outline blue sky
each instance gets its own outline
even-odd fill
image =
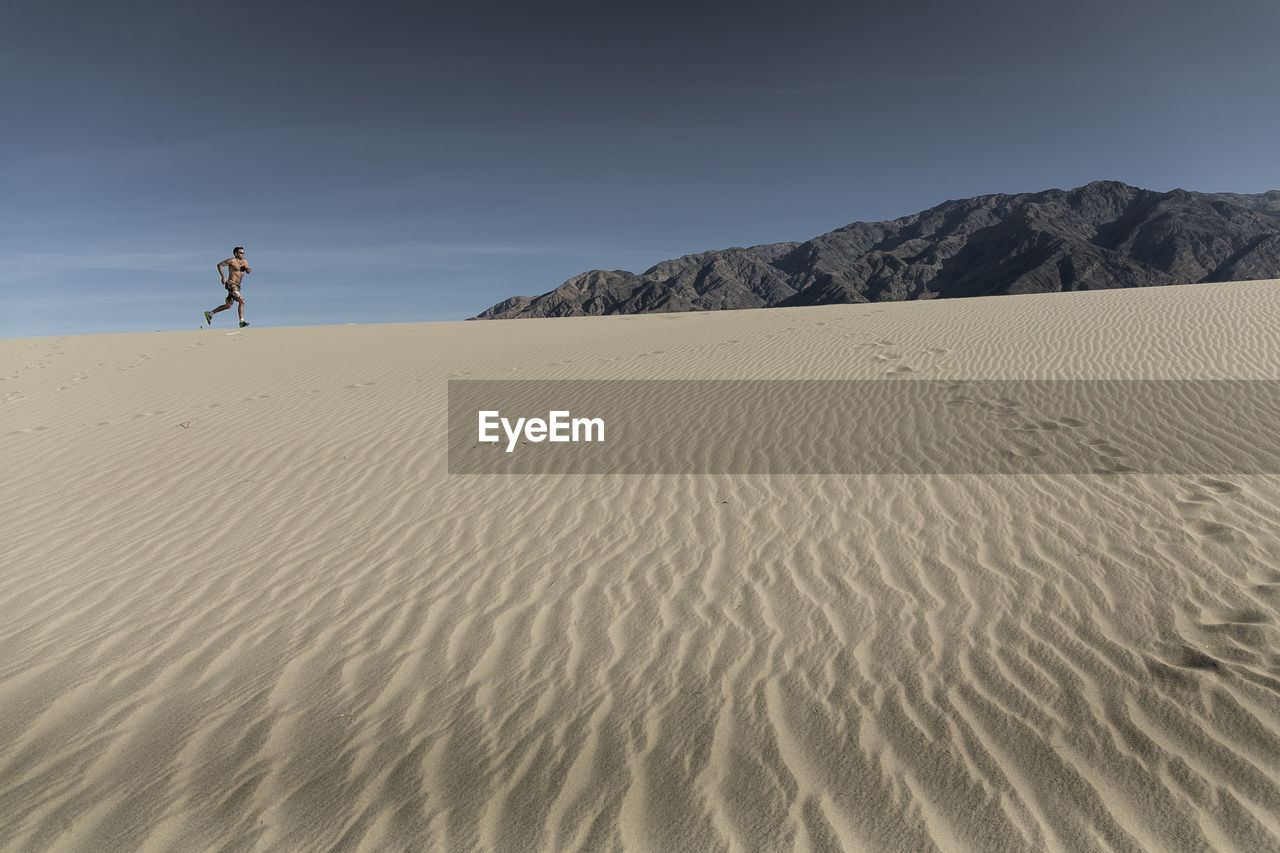
[[[1280,5],[1271,0],[1116,0],[951,2],[596,2],[344,3],[7,0],[0,8],[0,213],[0,284],[5,291],[0,337],[194,328],[223,295],[214,266],[242,244],[255,271],[244,283],[250,321],[267,326],[463,319],[512,294],[539,295],[588,268],[642,270],[662,260],[698,251],[808,238],[857,220],[877,221],[909,214],[951,198],[1076,186],[1113,178],[1150,189],[1252,192],[1280,188]]]

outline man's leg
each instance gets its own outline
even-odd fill
[[[242,323],[244,319],[244,299],[241,297],[236,300],[237,304],[238,314],[238,318]]]

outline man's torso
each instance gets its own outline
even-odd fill
[[[229,285],[239,286],[244,274],[244,268],[248,266],[247,262],[233,258],[225,262],[229,265],[228,282]]]

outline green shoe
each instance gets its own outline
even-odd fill
[[[204,317],[207,325],[211,325],[211,321],[212,315],[210,311],[204,311]]]
[[[249,325],[250,324],[246,321],[242,320],[239,323],[239,327],[243,328]]]

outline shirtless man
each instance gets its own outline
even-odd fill
[[[251,269],[244,259],[244,247],[236,247],[233,251],[233,257],[218,263],[217,268],[223,285],[228,292],[224,304],[209,311],[203,312],[206,323],[211,325],[212,315],[230,308],[233,302],[238,303],[239,326],[243,328],[249,324],[244,319],[244,307],[245,301],[240,292],[240,284],[244,275],[251,273]],[[227,267],[227,274],[223,273],[223,267]]]

